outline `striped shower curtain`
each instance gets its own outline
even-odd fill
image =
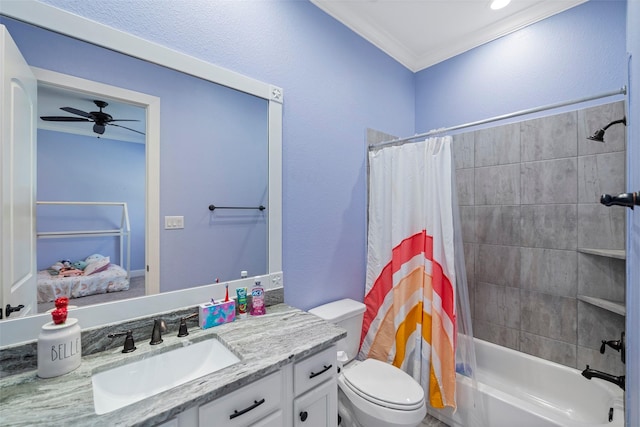
[[[377,359],[393,364],[408,373],[422,385],[430,405],[437,408],[456,407],[455,392],[456,282],[454,264],[454,250],[452,198],[451,136],[430,139],[426,141],[384,148],[369,154],[370,166],[368,253],[365,302],[366,306],[359,357]]]

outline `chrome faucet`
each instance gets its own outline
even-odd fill
[[[154,325],[151,338],[150,345],[155,345],[159,344],[163,342],[162,333],[166,332],[167,330],[166,322],[162,319],[154,319]]]
[[[617,385],[625,391],[625,375],[620,376],[616,376],[609,374],[596,370],[589,368],[589,365],[586,365],[586,369],[582,371],[582,376],[590,380],[592,378],[599,378]]]
[[[113,338],[121,336],[126,335],[124,345],[124,349],[123,347],[122,353],[127,353],[132,352],[136,350],[132,333],[131,329],[126,331],[113,333],[106,335],[110,338]]]

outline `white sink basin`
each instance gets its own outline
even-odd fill
[[[133,362],[92,375],[94,406],[96,414],[104,414],[144,399],[195,379],[222,369],[241,360],[216,339],[208,339]]]

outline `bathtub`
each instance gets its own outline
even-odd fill
[[[478,392],[486,413],[486,417],[483,422],[476,422],[480,419],[478,410],[473,408],[469,393],[471,389],[471,379],[457,373],[457,410],[428,408],[428,413],[453,427],[485,426],[490,427],[576,427],[593,426],[624,427],[624,393],[620,387],[600,379],[588,380],[581,375],[581,371],[484,341],[474,339],[478,367],[477,372]],[[612,422],[608,420],[612,410]]]

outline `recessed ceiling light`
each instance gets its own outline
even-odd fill
[[[509,4],[511,0],[493,0],[490,5],[491,9],[496,10],[501,9],[505,7]]]

